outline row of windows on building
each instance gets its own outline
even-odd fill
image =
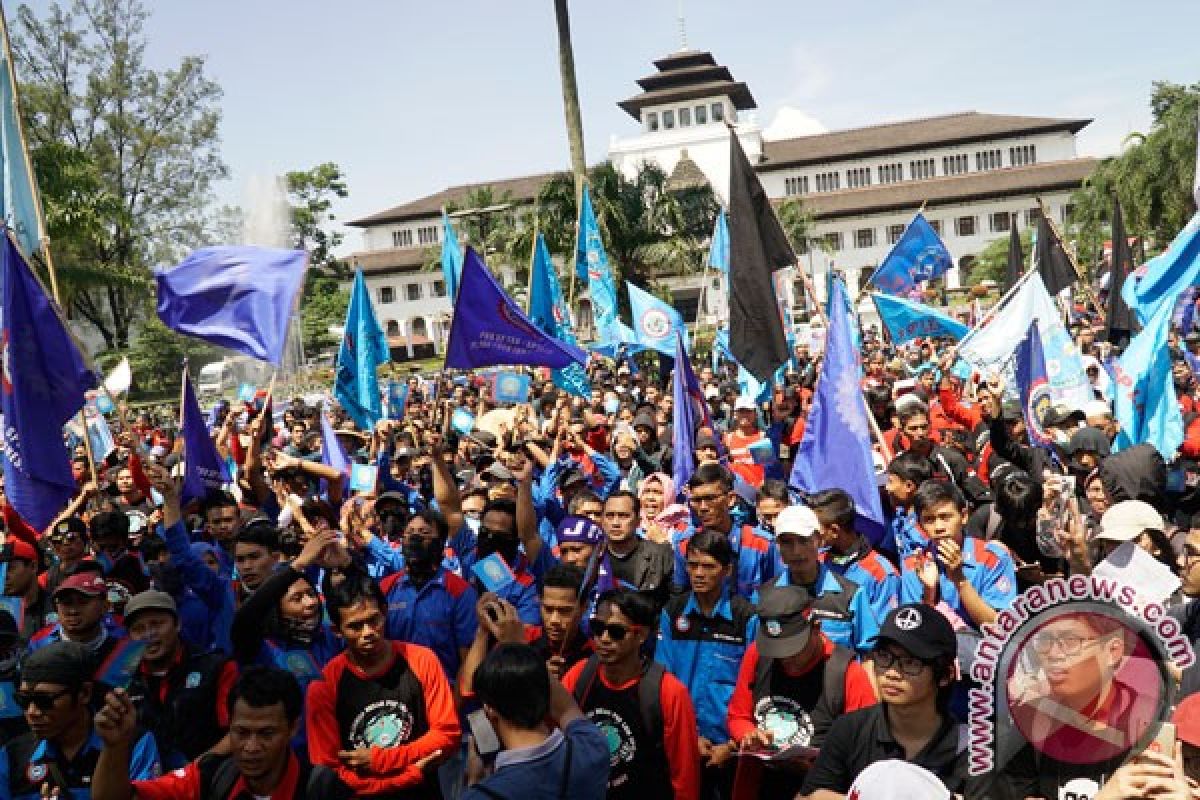
[[[985,215],[990,232],[995,233],[1009,232],[1011,226],[1016,224],[1023,213],[1026,226],[1034,226],[1041,214],[1040,208],[1030,208],[1023,212],[999,211]],[[979,218],[974,215],[964,215],[953,219],[954,234],[959,237],[971,237],[980,233]],[[857,249],[865,249],[875,247],[878,243],[876,228],[861,228],[852,231],[852,244]],[[829,232],[822,237],[826,249],[836,252],[844,249],[845,240],[842,232]],[[906,227],[903,223],[885,227],[886,241],[888,246],[894,245],[902,236]],[[930,219],[929,223],[939,236],[943,235],[942,220]],[[1062,215],[1064,223],[1068,221],[1074,209],[1072,205],[1068,204],[1063,207]]]
[[[686,127],[703,125],[722,122],[725,118],[725,107],[721,101],[658,111],[649,111],[644,114],[645,127],[648,132]]]
[[[408,283],[403,286],[404,299],[408,301],[419,301],[425,296],[426,284],[418,283]],[[382,286],[377,289],[377,299],[380,304],[389,304],[396,301],[396,288],[391,286]],[[435,280],[431,285],[429,297],[434,298],[446,297],[444,280]]]
[[[439,226],[435,225],[417,227],[417,245],[433,245],[439,243]],[[413,229],[392,230],[392,245],[396,248],[413,247]]]
[[[871,167],[855,167],[846,170],[846,186],[851,189],[871,186],[874,180],[882,186],[906,180],[906,166],[908,180],[925,180],[937,177],[937,164],[934,158],[910,160],[907,165],[901,162],[878,165],[873,172]],[[970,155],[965,153],[942,156],[941,174],[946,177],[970,173]],[[1004,168],[1003,152],[1000,148],[975,152],[975,171],[980,172]],[[1009,147],[1008,165],[1012,167],[1036,164],[1036,146],[1031,144]],[[840,172],[824,172],[815,176],[814,189],[817,193],[835,191],[841,188]],[[810,190],[808,176],[792,176],[785,179],[785,196],[807,194]]]

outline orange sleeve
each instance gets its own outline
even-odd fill
[[[563,676],[562,683],[564,687],[569,693],[573,693],[580,676],[587,662],[587,658],[578,662],[568,670],[568,672]]]
[[[758,663],[757,644],[752,642],[746,649],[741,662],[735,688],[730,701],[727,716],[727,726],[732,741],[740,742],[745,735],[757,728],[753,713],[753,699],[752,686]]]
[[[217,706],[216,710],[218,725],[224,731],[228,730],[230,723],[228,700],[229,695],[239,676],[239,672],[235,661],[231,659],[223,666],[218,682],[217,693]]]
[[[660,696],[664,723],[664,744],[675,800],[698,800],[700,791],[700,758],[698,744],[698,733],[693,706],[686,687],[670,673],[666,673],[662,680]]]
[[[951,388],[943,388],[939,387],[937,393],[939,403],[947,418],[971,431],[975,429],[983,420],[982,413],[978,407],[967,407],[962,405],[955,390]]]
[[[131,782],[134,793],[139,800],[200,800],[201,792],[199,770],[194,761],[184,767],[151,780]]]
[[[874,689],[864,667],[858,661],[852,661],[848,664],[845,676],[845,689],[844,712],[848,713],[874,705],[878,702]]]
[[[1180,447],[1180,453],[1187,458],[1200,458],[1200,417],[1196,417],[1187,427],[1185,431],[1185,438]]]
[[[403,770],[398,779],[389,779],[388,783],[393,790],[418,784],[423,777],[421,770],[415,770],[417,780],[412,780],[413,763],[438,751],[447,757],[460,746],[461,728],[454,698],[439,661],[430,649],[417,645],[405,644],[401,652],[422,685],[428,728],[427,732],[413,741],[401,746],[371,749],[371,767],[374,772],[385,774]]]

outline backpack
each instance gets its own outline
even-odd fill
[[[836,644],[824,667],[822,695],[818,701],[818,707],[823,707],[832,722],[845,712],[845,673],[854,656],[853,651]],[[776,659],[763,658],[760,654],[756,667],[752,690],[753,694],[760,697],[768,694],[771,671]]]
[[[206,755],[197,760],[201,797],[205,799],[226,800],[241,776],[239,770],[231,757],[227,756]],[[349,791],[337,778],[334,772],[325,767],[317,765],[310,766],[300,760],[300,769],[297,781],[297,793],[306,798],[322,798],[322,800],[333,800],[353,796]]]
[[[661,703],[661,683],[666,671],[660,663],[651,660],[645,664],[638,688],[638,701],[644,727],[653,741],[659,754],[665,753],[664,740],[664,724]],[[574,698],[582,709],[599,672],[598,656],[592,654],[585,663],[573,692]]]

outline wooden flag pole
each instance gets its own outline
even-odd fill
[[[1065,245],[1062,234],[1041,197],[1039,196],[1037,200],[1041,213],[1046,220],[1053,235],[1057,238],[1059,245],[1067,257],[1070,264],[1076,275],[1076,279],[1082,284],[1083,290],[1094,306],[1101,322],[1105,322],[1106,316],[1104,310],[1094,290],[1084,276],[1074,255]]]
[[[99,488],[98,470],[96,466],[94,452],[91,444],[85,403],[84,407],[78,412],[83,431],[83,441],[92,481]]]

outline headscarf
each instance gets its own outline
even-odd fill
[[[655,472],[645,478],[639,490],[639,501],[642,500],[647,484],[655,480],[660,484],[664,500],[664,509],[651,519],[643,507],[641,524],[644,529],[651,524],[655,524],[665,529],[683,529],[690,520],[690,511],[686,505],[675,502],[677,492],[674,480],[664,472]]]

